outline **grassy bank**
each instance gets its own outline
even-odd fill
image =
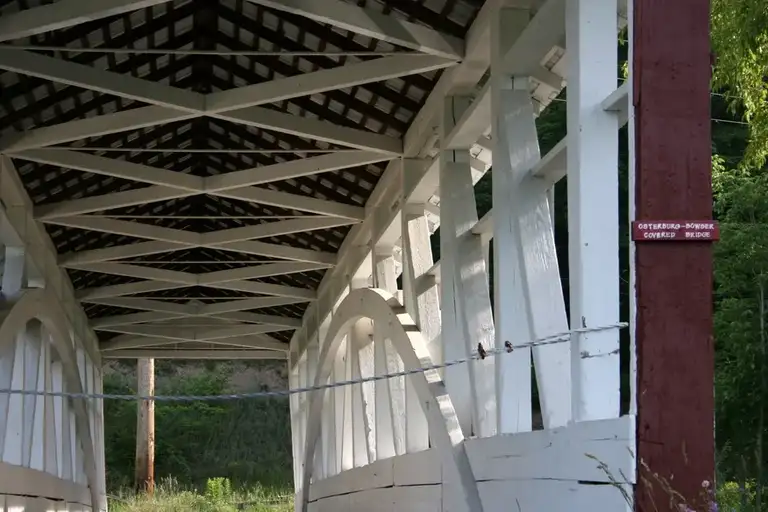
[[[191,511],[202,512],[290,512],[294,510],[292,497],[288,489],[269,488],[256,486],[245,489],[233,489],[228,479],[220,478],[209,479],[203,489],[185,488],[172,478],[167,478],[159,482],[153,496],[139,495],[125,492],[110,496],[109,508],[111,512],[183,512]]]

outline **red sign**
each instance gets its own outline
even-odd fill
[[[651,221],[634,221],[632,224],[632,240],[640,242],[665,241],[712,241],[719,240],[719,227],[716,221],[685,221],[653,220]]]

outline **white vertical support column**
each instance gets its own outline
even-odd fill
[[[305,444],[306,436],[308,401],[308,393],[299,393],[298,416],[298,425],[299,439],[298,452],[301,459],[300,465],[303,465],[304,455],[306,447]],[[297,368],[298,386],[303,389],[308,386],[307,374],[306,351],[300,358]],[[309,489],[301,489],[302,492],[309,492]],[[303,467],[299,468],[303,471]]]
[[[440,158],[441,237],[441,271],[442,293],[441,299],[443,328],[442,340],[444,360],[448,361],[469,356],[479,343],[486,349],[495,349],[494,325],[490,302],[488,277],[484,253],[479,235],[471,233],[478,220],[473,188],[469,148],[453,149],[441,147]],[[445,368],[445,380],[465,436],[474,435],[486,437],[496,434],[497,415],[495,394],[494,357],[465,364]],[[441,123],[441,140],[446,140],[454,125],[469,104],[469,99],[464,97],[446,97]]]
[[[309,386],[313,386],[318,369],[319,351],[320,348],[318,343],[312,343],[307,346],[306,354],[307,368],[307,381]],[[315,456],[313,462],[313,476],[315,479],[319,479],[323,478],[324,469],[323,467],[322,450],[322,440],[321,438],[315,451]],[[309,402],[310,393],[307,393],[307,405]]]
[[[427,342],[427,346],[434,364],[440,364],[442,360],[442,348],[440,344],[440,316],[438,292],[435,285],[420,295],[416,285],[416,280],[432,267],[433,262],[430,241],[430,235],[423,205],[405,205],[401,214],[402,226],[402,259],[403,271],[402,276],[404,301],[406,310],[414,320]],[[414,452],[429,449],[429,437],[426,417],[409,381],[406,399],[406,411],[409,421],[406,436],[407,452]],[[410,161],[404,158],[403,165],[403,173],[407,173]]]
[[[619,319],[618,165],[618,117],[613,113],[604,111],[600,103],[617,88],[617,0],[568,0],[566,14],[566,44],[569,49],[567,121],[568,127],[568,192],[570,307],[571,329],[590,328],[617,324]],[[617,417],[619,413],[620,390],[619,333],[618,328],[595,332],[575,334],[573,338],[572,360],[573,392],[573,417],[575,421],[594,420]]]
[[[363,409],[365,426],[366,444],[368,448],[368,459],[370,463],[377,459],[376,438],[375,384],[374,380],[360,384],[363,403]],[[370,378],[375,375],[374,362],[375,356],[374,352],[375,348],[373,341],[374,334],[372,321],[368,320],[365,335],[366,339],[362,346],[358,352],[358,357],[359,375],[363,378]]]
[[[59,435],[60,426],[57,421],[56,404],[56,397],[47,395],[44,398],[45,433],[44,446],[45,459],[43,470],[48,473],[53,475],[58,476],[58,461],[60,456]],[[54,348],[50,335],[47,330],[43,327],[43,344],[45,351],[45,378],[43,388],[46,393],[54,392],[54,384],[56,377],[52,363]],[[103,473],[104,468],[103,463],[100,469]]]
[[[354,467],[360,467],[366,465],[376,459],[371,459],[371,448],[369,444],[369,433],[371,429],[365,403],[363,383],[349,386],[351,394],[351,420],[353,431],[353,458]],[[368,319],[361,319],[351,326],[348,345],[348,363],[351,367],[351,380],[358,380],[362,377],[361,366],[361,360],[364,348],[371,344],[372,330],[372,321]],[[368,279],[353,279],[350,289],[368,288]]]
[[[335,390],[331,389],[324,393],[324,404],[321,422],[323,458],[324,458],[324,477],[329,477],[338,473],[336,440],[335,405]],[[326,343],[330,342],[325,338],[331,321],[331,315],[320,326],[318,330],[318,343],[320,346],[321,353]],[[332,382],[334,373],[332,371],[329,377],[325,384]]]
[[[339,456],[338,466],[340,471],[345,471],[354,468],[354,452],[352,414],[352,395],[350,386],[335,387],[336,395],[336,413],[337,448]],[[347,334],[342,344],[335,362],[335,377],[334,382],[347,381],[351,379],[351,366],[350,355],[351,336]]]
[[[382,442],[388,444],[388,433],[391,429],[391,435],[394,454],[399,455],[406,453],[406,423],[407,419],[406,404],[406,377],[396,377],[376,382],[376,402],[377,430],[381,428],[383,437]],[[395,268],[395,262],[391,247],[377,246],[373,248],[374,286],[393,294],[397,294],[397,282]],[[404,367],[402,361],[388,338],[388,331],[386,326],[378,326],[374,324],[375,340],[381,347],[375,350],[375,370],[378,375],[395,373],[403,371]],[[390,447],[384,446],[379,458],[386,458]]]
[[[289,395],[289,407],[292,444],[291,442],[294,480],[294,492],[298,493],[301,480],[300,464],[303,459],[297,449],[299,441],[300,435],[298,427],[298,394],[294,393]],[[295,357],[295,352],[291,351],[289,355],[288,366],[288,375],[289,389],[294,390],[299,387],[297,369],[293,363],[293,357]]]
[[[23,455],[25,459],[23,466],[38,470],[43,470],[45,447],[44,438],[45,412],[44,407],[45,399],[44,395],[28,395],[34,400],[25,400],[25,422],[31,420],[25,426],[25,445]],[[28,324],[25,359],[27,375],[25,375],[26,384],[30,386],[28,389],[35,391],[44,391],[46,366],[45,361],[47,354],[44,344],[42,324],[38,321],[33,321]]]
[[[24,396],[18,395],[10,395],[7,406],[6,426],[4,442],[4,448],[2,452],[2,462],[18,465],[22,465],[23,460],[22,456],[23,448],[24,418],[23,410]],[[24,389],[25,380],[24,365],[26,326],[24,332],[16,336],[12,367],[11,389]]]
[[[636,220],[636,205],[635,201],[636,187],[636,131],[634,101],[634,73],[633,69],[634,57],[634,0],[627,0],[628,58],[628,76],[626,80],[628,99],[627,143],[628,153],[628,216],[627,221],[629,225]],[[637,411],[638,388],[637,373],[638,354],[637,349],[636,324],[637,314],[636,303],[637,299],[636,280],[636,246],[634,241],[630,240],[629,245],[629,323],[630,351],[629,380],[630,395],[629,414],[636,415]]]
[[[553,207],[549,185],[530,177],[530,171],[541,160],[535,121],[535,110],[530,93],[529,77],[511,77],[504,71],[502,57],[514,41],[513,36],[524,27],[530,17],[527,9],[506,8],[501,10],[492,30],[492,56],[491,79],[494,144],[493,165],[495,296],[497,339],[498,346],[508,341],[514,346],[525,345],[532,341],[565,332],[568,327],[554,239]],[[499,398],[499,427],[501,432],[510,433],[530,430],[532,426],[531,381],[531,349],[523,347],[497,360],[497,391]],[[546,429],[566,425],[571,419],[570,376],[570,347],[564,343],[533,348],[533,353],[542,415]]]

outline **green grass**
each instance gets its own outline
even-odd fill
[[[205,490],[184,489],[173,479],[166,479],[158,483],[153,496],[140,495],[126,492],[116,496],[110,496],[108,509],[112,512],[185,512],[189,511],[208,512],[294,512],[293,498],[291,489],[278,489],[259,487],[244,489],[232,489],[228,479],[221,478],[208,479]]]

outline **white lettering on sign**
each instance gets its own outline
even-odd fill
[[[682,226],[680,223],[640,223],[636,226],[641,230],[655,230],[653,231],[662,230],[680,230]]]
[[[667,231],[648,231],[643,233],[643,238],[648,239],[672,239],[676,237],[676,233]]]

